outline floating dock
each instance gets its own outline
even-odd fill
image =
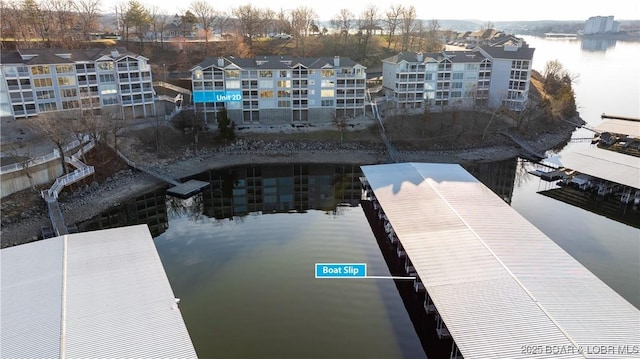
[[[209,182],[206,182],[192,179],[186,182],[178,184],[171,188],[167,189],[167,193],[181,198],[188,198],[197,193],[201,191],[205,187],[209,186]]]

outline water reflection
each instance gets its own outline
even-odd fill
[[[604,52],[615,47],[617,40],[609,38],[587,38],[583,37],[581,41],[581,50],[589,52]]]
[[[463,166],[463,167],[481,182],[488,187],[508,204],[510,204],[512,199],[514,189],[514,185],[527,178],[521,170],[518,174],[518,158],[514,157],[503,161],[483,163],[475,163]]]
[[[358,205],[360,198],[360,185],[359,178],[362,174],[358,165],[297,165],[235,167],[222,170],[208,171],[193,178],[211,183],[202,192],[203,207],[202,211],[204,215],[218,219],[244,216],[252,212],[269,213],[284,213],[292,211],[302,213],[313,208],[326,211],[335,211],[338,204]]]
[[[147,224],[153,237],[157,237],[168,229],[168,216],[165,189],[158,189],[138,196],[132,200],[110,209],[104,212],[90,220],[79,224],[78,228],[81,232],[140,224]]]
[[[157,237],[169,228],[170,219],[185,218],[192,222],[199,222],[209,218],[217,220],[233,218],[237,219],[252,214],[287,213],[291,212],[304,213],[309,210],[320,210],[339,215],[342,206],[358,207],[361,196],[360,177],[363,175],[359,165],[318,165],[292,164],[288,165],[240,166],[203,172],[190,178],[211,183],[202,192],[188,199],[166,196],[166,189],[159,189],[145,193],[132,200],[110,209],[90,220],[79,225],[79,231],[87,231],[147,223],[153,236]],[[507,203],[511,203],[515,185],[528,178],[526,172],[519,173],[518,158],[512,158],[507,160],[489,163],[477,163],[463,166],[468,171],[498,195]]]

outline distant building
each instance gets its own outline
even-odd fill
[[[334,117],[346,118],[364,115],[366,99],[366,67],[346,57],[296,58],[285,56],[260,56],[255,58],[220,57],[207,59],[191,69],[193,96],[196,112],[204,114],[206,119],[215,121],[216,115],[222,108],[226,109],[230,118],[237,124],[330,123]]]
[[[584,35],[597,34],[612,33],[616,33],[620,31],[620,24],[618,21],[614,21],[614,16],[595,16],[591,17],[586,21],[583,33]]]
[[[398,108],[418,109],[427,106],[456,106],[462,108],[469,108],[475,106],[483,106],[495,108],[503,105],[513,110],[522,110],[526,104],[530,83],[532,61],[534,49],[529,47],[523,40],[512,37],[506,37],[490,45],[482,45],[466,51],[444,51],[436,53],[424,53],[402,52],[392,57],[383,60],[383,89],[388,100]]]
[[[121,49],[95,49],[77,50],[44,48],[42,49],[26,49],[3,52],[0,62],[0,97],[3,103],[9,103],[11,115],[15,118],[31,117],[46,112],[76,109],[89,110],[96,110],[111,106],[117,106],[125,117],[145,117],[155,114],[155,93],[152,86],[152,75],[148,59],[140,55]]]

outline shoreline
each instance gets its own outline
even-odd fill
[[[185,178],[205,171],[237,166],[257,164],[334,164],[338,163],[358,165],[388,163],[389,159],[385,148],[378,144],[369,146],[346,143],[334,145],[324,145],[319,148],[302,143],[292,146],[282,146],[278,140],[258,150],[239,140],[233,143],[218,149],[202,150],[195,154],[188,149],[170,159],[159,159],[127,153],[136,163],[151,163],[151,167],[176,178]],[[117,173],[102,183],[92,183],[71,193],[67,190],[61,193],[60,203],[67,225],[71,226],[93,218],[108,209],[145,192],[167,186],[163,181],[133,169],[128,169]],[[516,144],[511,145],[495,145],[465,149],[416,150],[399,150],[403,162],[428,162],[465,164],[475,162],[492,162],[517,157],[522,151]],[[8,222],[3,220],[1,234],[2,248],[30,242],[38,239],[42,227],[51,225],[45,209],[22,217],[19,221]],[[545,133],[535,140],[526,140],[529,146],[543,153],[547,151],[565,145],[576,128],[563,127],[552,133]]]

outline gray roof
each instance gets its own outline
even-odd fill
[[[463,63],[480,62],[486,58],[481,53],[472,51],[454,51],[432,52],[428,52],[422,53],[423,61],[418,61],[419,53],[407,51],[404,51],[383,60],[385,62],[397,64],[403,61],[410,63],[425,63],[431,61],[435,61],[440,62],[446,59],[454,63]]]
[[[458,164],[400,163],[383,165],[362,166],[363,172],[383,210],[464,358],[586,358],[589,354],[577,352],[579,347],[640,345],[640,311],[609,287]],[[634,357],[638,354],[617,352],[612,357]],[[566,349],[566,352],[547,352],[546,348]],[[541,352],[526,352],[525,348],[543,348]]]
[[[597,148],[591,148],[583,150],[565,153],[557,157],[562,166],[591,176],[635,188],[640,190],[640,158],[633,156],[624,154],[609,150]]]
[[[634,121],[615,119],[611,119],[605,121],[599,125],[594,128],[594,130],[600,133],[608,132],[611,133],[625,135],[638,139],[640,139],[640,121]]]
[[[300,65],[309,69],[320,69],[326,66],[333,68],[351,68],[362,65],[347,57],[339,57],[339,66],[334,66],[334,57],[319,57],[315,58],[307,57],[273,56],[259,56],[252,58],[238,58],[232,56],[222,57],[224,61],[224,68],[232,64],[242,69],[288,69]],[[218,62],[219,57],[211,57],[194,66],[202,68],[215,67],[219,67]]]
[[[19,357],[46,358],[62,357],[79,358],[135,358],[195,358],[196,354],[152,238],[146,225],[127,227],[68,235],[1,249],[1,328],[0,351],[5,358]]]
[[[77,62],[95,61],[104,56],[112,57],[115,61],[127,56],[134,57],[141,56],[124,48],[102,49],[72,49],[50,48],[39,48],[35,49],[21,49],[13,51],[3,51],[2,56],[0,59],[0,64],[18,64],[33,65],[56,64],[67,64]],[[114,59],[112,56],[112,51],[116,50],[118,54]],[[24,59],[23,56],[34,57],[29,59]]]
[[[522,60],[532,60],[534,54],[535,48],[530,48],[527,44],[523,42],[521,47],[516,50],[518,51],[511,51],[505,50],[504,46],[514,44],[517,42],[513,39],[508,39],[507,41],[499,43],[500,44],[492,46],[490,45],[482,45],[478,47],[490,57],[493,58],[507,59]]]

